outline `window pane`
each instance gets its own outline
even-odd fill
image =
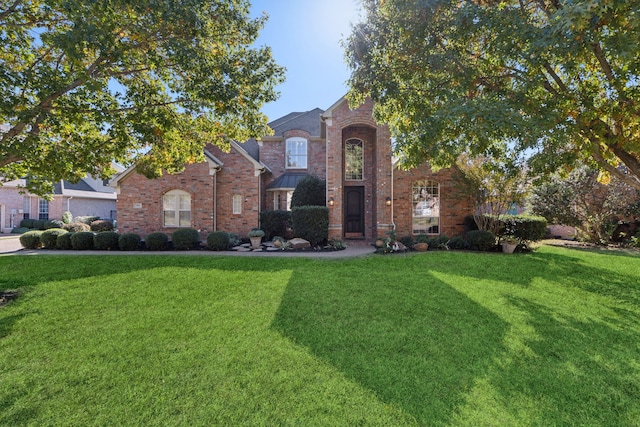
[[[416,234],[424,233],[429,234],[439,234],[439,186],[437,182],[426,180],[421,180],[413,183],[412,190],[412,201],[413,233]]]
[[[175,210],[176,208],[176,197],[177,196],[168,194],[164,196],[163,201],[163,209],[166,211],[171,210]]]
[[[242,196],[240,195],[234,195],[232,201],[232,210],[233,214],[241,214],[242,212]]]
[[[175,218],[176,212],[173,210],[169,211],[164,211],[164,226],[170,227],[171,226],[176,226],[176,222]]]
[[[191,224],[191,218],[190,211],[180,211],[179,214],[179,226],[184,227],[189,227]]]
[[[182,211],[190,211],[190,199],[191,199],[189,195],[181,195],[179,198],[179,209]]]
[[[363,179],[363,146],[362,141],[354,140],[349,140],[345,147],[345,179],[350,180],[359,180]]]
[[[286,168],[307,168],[307,141],[303,139],[291,139],[286,141]]]

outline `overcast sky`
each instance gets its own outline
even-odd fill
[[[276,62],[286,68],[286,82],[277,88],[281,94],[278,100],[265,106],[263,111],[271,121],[294,111],[306,111],[316,108],[326,109],[348,92],[346,83],[349,73],[340,42],[350,34],[350,24],[358,21],[359,0],[252,0],[253,15],[256,16],[265,11],[270,17],[261,33],[258,44],[271,46]]]

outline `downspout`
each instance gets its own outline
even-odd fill
[[[395,233],[396,225],[394,221],[394,167],[393,156],[391,156],[391,219],[392,231],[394,231]]]
[[[213,231],[217,231],[217,171],[220,169],[216,169],[216,170],[213,175],[214,177],[213,200]]]

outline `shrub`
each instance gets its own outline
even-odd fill
[[[271,239],[275,236],[281,236],[285,235],[288,229],[291,228],[291,212],[282,210],[275,210],[271,211],[264,211],[260,213],[260,224],[265,233],[267,240]]]
[[[412,248],[414,246],[415,242],[414,238],[410,235],[405,235],[407,236],[402,236],[398,241],[404,245],[408,248]]]
[[[487,251],[491,249],[495,246],[496,239],[494,234],[492,232],[485,230],[472,230],[466,233],[466,239],[467,243],[471,249],[481,251]]]
[[[516,215],[507,215],[500,218],[500,226],[501,234],[511,236],[520,241],[537,241],[542,239],[546,236],[548,223],[544,217],[538,216]]]
[[[133,251],[138,250],[140,246],[141,238],[138,234],[132,233],[125,233],[120,235],[118,241],[118,245],[120,250],[127,251]]]
[[[111,231],[102,231],[95,234],[94,239],[94,249],[101,250],[117,250],[119,247],[119,236],[117,232]]]
[[[63,228],[64,224],[62,220],[46,220],[44,223],[44,229],[46,230],[55,228],[59,229]]]
[[[85,231],[79,232],[74,233],[71,237],[71,241],[72,249],[77,250],[89,250],[93,248],[94,244],[94,233],[89,231]]]
[[[78,222],[73,222],[68,224],[64,224],[63,229],[64,229],[71,232],[86,232],[90,231],[90,226],[86,224]]]
[[[62,220],[64,224],[68,224],[72,222],[73,222],[73,217],[71,212],[69,211],[65,211],[62,216]]]
[[[252,228],[248,234],[248,237],[263,237],[265,236],[265,232],[261,229],[257,228]]]
[[[13,228],[11,232],[13,234],[22,234],[30,230],[28,229],[30,228],[23,227],[19,227],[17,228]]]
[[[27,249],[36,249],[41,247],[41,236],[44,231],[37,230],[33,230],[25,233],[21,235],[19,239],[22,246]]]
[[[61,228],[51,228],[44,231],[41,236],[41,242],[43,247],[47,249],[55,249],[57,244],[57,238],[61,235],[69,233],[68,231]]]
[[[72,232],[67,232],[67,233],[59,235],[57,238],[56,243],[56,247],[57,249],[68,250],[72,249],[71,237],[76,233]]]
[[[327,207],[323,206],[300,206],[292,209],[292,224],[295,235],[309,241],[313,247],[327,240],[328,236],[329,220],[329,211]]]
[[[101,218],[98,216],[78,216],[74,218],[73,222],[80,222],[89,225],[93,222],[98,220]]]
[[[199,244],[200,240],[199,236],[198,231],[192,228],[182,228],[172,232],[171,239],[176,250],[189,250],[195,248]]]
[[[155,232],[148,234],[145,238],[145,244],[147,249],[154,251],[163,251],[168,250],[168,242],[169,240],[167,235],[163,233],[159,232]]]
[[[228,233],[229,239],[229,248],[232,248],[238,246],[242,243],[241,239],[238,235],[238,234],[231,232],[232,233]]]
[[[22,219],[20,223],[20,228],[25,228],[30,229],[34,228],[34,219]]]
[[[113,224],[111,221],[107,220],[97,220],[90,223],[90,230],[94,232],[112,231],[114,229]]]
[[[429,243],[430,239],[430,237],[423,233],[422,233],[417,236],[416,237],[415,241],[417,242],[415,243]]]
[[[230,242],[230,237],[228,233],[223,231],[216,231],[211,233],[207,237],[207,245],[210,250],[215,251],[219,251],[228,249]]]
[[[464,238],[461,236],[455,236],[449,240],[448,246],[450,249],[457,250],[468,249],[468,245]]]
[[[44,220],[33,220],[33,226],[32,228],[36,230],[44,230],[46,221]]]
[[[324,181],[317,177],[312,175],[307,175],[299,181],[293,193],[291,200],[291,208],[305,206],[326,206],[326,185]]]

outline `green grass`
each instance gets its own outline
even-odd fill
[[[0,256],[0,290],[20,289],[21,297],[0,309],[0,425],[189,425],[603,425],[638,425],[640,418],[640,256],[542,247],[536,253],[511,255],[444,252],[331,260],[276,258],[158,256],[106,257],[84,256]]]

